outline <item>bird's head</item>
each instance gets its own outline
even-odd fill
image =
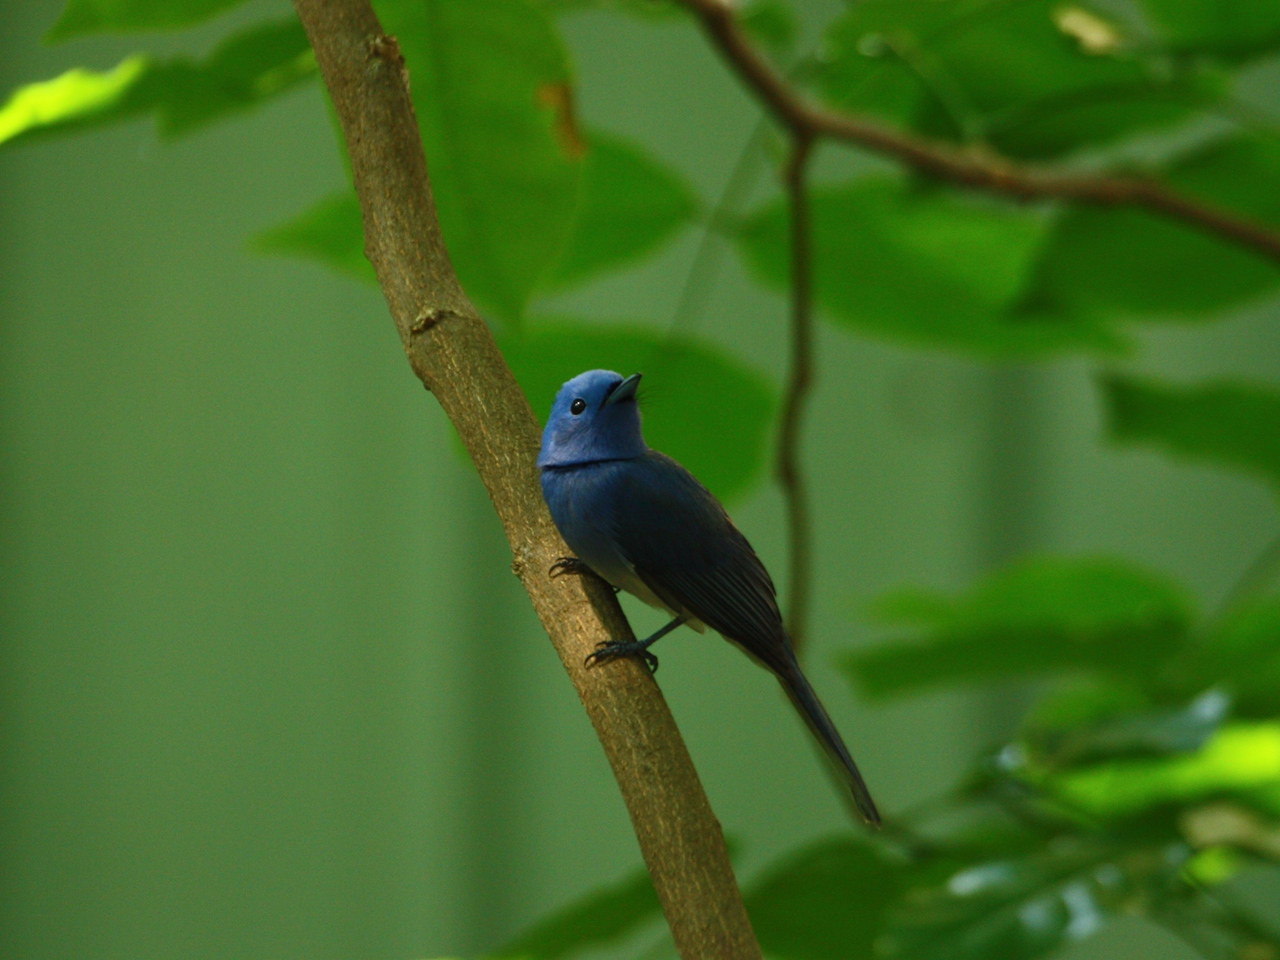
[[[625,378],[610,370],[592,370],[581,374],[566,382],[557,394],[543,434],[541,449],[537,462],[539,467],[567,466],[604,460],[634,458],[643,455],[647,449],[642,438],[640,416],[635,393],[641,376],[637,373]]]

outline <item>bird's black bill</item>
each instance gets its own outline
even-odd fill
[[[624,379],[614,388],[605,401],[606,406],[616,403],[635,399],[637,388],[642,375],[638,372]]]

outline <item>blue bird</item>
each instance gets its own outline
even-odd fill
[[[701,632],[709,625],[774,674],[838,771],[863,819],[875,826],[881,821],[877,809],[847,747],[799,666],[777,604],[775,585],[745,537],[738,531],[719,502],[680,463],[645,446],[636,394],[640,373],[624,378],[613,371],[591,370],[566,382],[558,393],[544,431],[538,460],[543,494],[557,528],[576,556],[558,561],[551,573],[590,571],[653,606],[669,611],[674,619],[651,636],[639,641],[607,641],[586,659],[588,667],[624,656],[641,656],[653,671],[658,662],[648,647],[683,623]]]

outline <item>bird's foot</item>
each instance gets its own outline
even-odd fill
[[[620,588],[611,584],[599,577],[584,561],[574,557],[562,557],[549,568],[549,576],[553,579],[563,575],[595,576],[608,586],[616,595]]]
[[[649,641],[624,641],[612,640],[599,643],[595,651],[585,658],[584,666],[588,668],[604,664],[619,658],[639,655],[652,674],[656,673],[659,663],[657,656],[648,650]]]
[[[549,576],[553,579],[559,576],[570,574],[575,576],[593,572],[585,562],[576,557],[566,556],[558,559],[549,569]]]

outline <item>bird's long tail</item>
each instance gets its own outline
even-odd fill
[[[830,759],[834,768],[847,787],[858,812],[868,824],[879,827],[880,816],[868,789],[840,734],[799,666],[793,663],[789,669],[775,671],[784,690]]]

